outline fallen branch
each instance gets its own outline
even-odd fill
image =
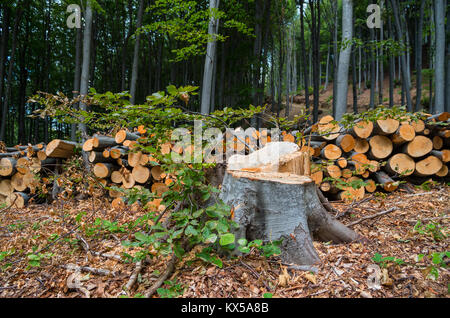
[[[136,264],[136,265],[135,269],[130,277],[129,281],[127,283],[124,288],[126,292],[127,291],[131,290],[131,289],[135,283],[139,274],[141,271],[143,266],[142,265],[142,261],[138,261]]]
[[[94,268],[86,266],[79,266],[72,264],[68,264],[66,265],[62,265],[59,267],[66,269],[66,270],[81,271],[89,272],[95,274],[109,276],[109,275],[116,276],[116,273],[109,270],[103,269]]]
[[[91,254],[96,256],[112,259],[114,259],[118,261],[122,261],[122,260],[121,256],[117,255],[104,253],[96,252],[91,251]]]
[[[348,227],[361,223],[361,222],[366,220],[375,218],[392,212],[398,209],[396,206],[385,211],[380,212],[376,214],[364,217],[363,217],[360,219],[349,224],[347,224]]]
[[[168,263],[166,268],[165,270],[153,285],[146,291],[145,296],[146,298],[150,298],[164,282],[171,274],[175,268],[176,263],[178,259],[177,258],[173,253],[172,257]]]

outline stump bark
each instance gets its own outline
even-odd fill
[[[261,153],[267,153],[267,149],[262,149],[248,156],[248,161],[239,156],[240,165],[235,165],[227,170],[222,185],[220,198],[234,210],[234,221],[241,225],[235,233],[236,239],[245,238],[249,240],[260,239],[267,241],[273,241],[282,240],[282,252],[281,257],[284,262],[300,265],[310,265],[319,263],[320,259],[313,245],[313,237],[325,241],[332,241],[336,243],[351,242],[361,238],[358,234],[335,219],[325,210],[317,194],[317,187],[312,178],[303,174],[310,174],[308,155],[292,147],[292,152],[288,154],[285,153],[278,155],[270,151],[272,161],[257,168],[250,162],[252,158],[261,158]],[[280,148],[286,149],[287,144]],[[231,156],[230,161],[235,162]],[[248,167],[254,168],[249,171]]]

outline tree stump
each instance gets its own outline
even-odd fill
[[[245,238],[249,240],[260,239],[267,241],[283,240],[281,257],[284,262],[300,265],[310,265],[319,263],[320,259],[313,245],[313,237],[326,241],[332,241],[336,243],[350,242],[360,239],[359,235],[336,220],[327,213],[317,194],[316,185],[310,177],[303,175],[299,175],[297,171],[303,171],[306,175],[305,169],[299,169],[300,165],[308,166],[309,162],[303,153],[294,150],[289,154],[283,154],[278,157],[271,151],[271,163],[267,163],[259,169],[255,169],[255,165],[248,161],[237,169],[230,169],[226,171],[221,191],[220,198],[234,210],[234,221],[241,225],[235,233],[236,239]],[[294,173],[285,170],[289,167],[295,167]],[[256,158],[258,154],[254,153],[246,157]],[[246,165],[252,166],[252,171],[246,170]],[[287,161],[295,161],[296,164],[287,164]],[[261,153],[268,153],[263,148]],[[283,173],[278,169],[284,169]]]

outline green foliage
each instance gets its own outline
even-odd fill
[[[426,272],[427,276],[435,280],[439,278],[440,268],[446,269],[448,267],[447,264],[448,261],[446,259],[450,258],[450,251],[445,251],[447,252],[434,252],[429,255],[425,256],[424,254],[419,254],[418,256],[418,260],[419,262],[423,260],[428,259],[431,263],[426,269],[425,274]]]
[[[32,252],[34,253],[31,253],[27,254],[27,256],[29,267],[40,267],[41,265],[41,261],[46,259],[50,259],[54,254],[49,252],[47,253],[35,253],[35,251]]]
[[[441,227],[439,223],[433,222],[432,221],[427,224],[422,224],[422,220],[418,220],[413,229],[413,232],[422,235],[430,236],[436,241],[441,241],[445,239],[447,237],[445,233],[443,232]]]
[[[403,260],[392,256],[384,257],[381,254],[377,253],[376,253],[372,259],[374,262],[378,264],[382,267],[387,267],[389,263],[392,263],[401,266],[399,265],[404,265],[405,263]]]
[[[433,187],[439,184],[431,179],[424,182],[420,185],[414,186],[418,189],[420,189],[426,191],[431,191]]]
[[[176,298],[183,295],[184,292],[186,288],[181,284],[177,284],[175,278],[172,282],[172,280],[168,280],[164,282],[165,288],[158,288],[157,291],[158,295],[162,298]]]

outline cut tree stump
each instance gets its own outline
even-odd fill
[[[228,160],[234,163],[233,168],[226,171],[220,194],[220,198],[233,209],[234,221],[241,225],[235,233],[236,239],[245,238],[249,240],[260,239],[267,241],[273,241],[282,240],[282,252],[281,257],[284,262],[300,265],[310,265],[319,263],[320,259],[313,245],[312,237],[327,241],[332,241],[336,243],[351,242],[362,238],[357,233],[342,224],[329,215],[323,206],[317,194],[317,188],[311,177],[297,174],[301,172],[308,173],[309,156],[299,152],[294,146],[286,145],[277,148],[285,150],[291,147],[291,153],[270,151],[277,147],[274,142],[268,149],[264,148],[246,156],[233,156]],[[270,153],[270,163],[266,160],[262,163],[261,157]],[[252,167],[251,171],[246,167]]]

